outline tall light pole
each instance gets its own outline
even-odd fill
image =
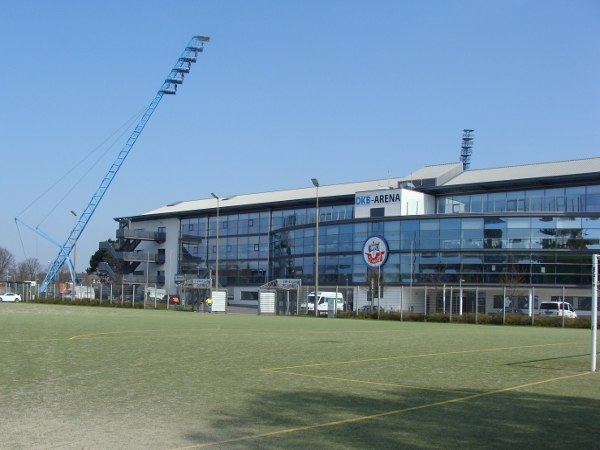
[[[344,311],[347,311],[348,309],[349,304],[348,297],[348,275],[346,275],[345,279],[346,283],[345,300],[345,306]]]
[[[462,282],[465,281],[462,277],[460,277],[459,284],[459,315],[462,315],[463,313],[463,297]]]
[[[46,274],[47,274],[51,265],[51,261],[48,260],[47,262],[48,264],[48,269],[46,270]],[[54,291],[55,287],[54,283],[52,283],[53,291],[53,297],[55,297]],[[47,299],[48,296],[48,290],[45,290],[45,295]]]
[[[217,291],[219,288],[219,215],[220,197],[214,192],[210,194],[217,200],[217,206],[216,229],[216,252],[215,283],[215,287]]]
[[[73,237],[74,245],[73,249],[74,253],[73,264],[73,277],[72,302],[75,298],[76,284],[76,250],[77,234],[76,225],[73,231]],[[71,209],[71,214],[75,217],[76,223],[77,226],[77,213],[72,210]]]
[[[380,318],[380,311],[381,309],[380,304],[381,288],[380,290],[381,276],[381,260],[378,265],[378,296],[377,315],[379,320]]]
[[[316,188],[316,202],[315,225],[315,284],[314,305],[314,309],[315,317],[318,317],[318,303],[319,299],[318,288],[319,266],[319,204],[319,181],[315,178],[310,179]]]

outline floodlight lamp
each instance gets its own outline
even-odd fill
[[[311,180],[313,184],[315,187],[319,187],[319,183],[317,179],[316,178],[312,178]]]
[[[216,199],[219,199],[220,198],[217,194],[213,192],[213,193],[210,194]]]
[[[77,217],[77,213],[72,210],[70,211],[73,216]]]

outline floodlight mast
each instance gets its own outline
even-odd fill
[[[473,141],[474,138],[473,129],[463,129],[463,135],[461,147],[461,153],[460,160],[463,165],[463,170],[468,170],[470,167],[470,161],[472,153]]]
[[[196,62],[198,53],[203,51],[204,42],[209,42],[211,38],[204,36],[194,36],[189,42],[173,68],[152,101],[146,109],[142,117],[128,139],[125,145],[121,150],[86,207],[81,214],[78,220],[63,245],[59,245],[59,251],[57,257],[51,265],[40,289],[41,294],[55,277],[66,260],[72,266],[69,256],[77,240],[85,228],[118,171],[162,98],[164,94],[172,95],[176,94],[177,86],[183,83],[184,77],[191,70],[191,64]],[[45,233],[25,225],[47,239]],[[15,221],[22,222],[15,217]],[[56,244],[54,240],[48,239],[52,242]]]

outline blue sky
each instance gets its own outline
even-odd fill
[[[210,197],[210,192],[228,195],[307,187],[312,177],[329,184],[403,176],[423,166],[458,161],[463,128],[475,128],[472,169],[599,156],[600,129],[600,1],[538,1],[182,1],[161,3],[142,1],[0,1],[0,47],[2,99],[0,103],[0,142],[4,184],[1,191],[0,246],[9,249],[19,261],[35,256],[44,265],[55,258],[58,248],[13,221],[16,216],[33,227],[38,226],[62,244],[75,222],[70,210],[82,211],[125,142],[130,129],[111,147],[96,148],[153,98],[193,34],[209,35],[211,40],[176,95],[163,98],[78,242],[78,267],[82,270],[101,240],[115,237],[116,217],[141,214],[175,201]]]

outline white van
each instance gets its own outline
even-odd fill
[[[557,316],[562,317],[564,313],[564,318],[577,318],[577,315],[574,309],[570,303],[558,301],[553,301],[549,302],[541,302],[539,309],[539,314],[543,316]]]
[[[341,293],[331,292],[319,292],[318,307],[318,314],[320,315],[329,313],[328,312],[330,302],[336,302],[336,308],[339,312],[343,310],[343,296]],[[315,296],[314,291],[309,293],[308,297],[308,313],[310,314],[314,313]],[[306,309],[307,304],[305,303],[300,306]]]

